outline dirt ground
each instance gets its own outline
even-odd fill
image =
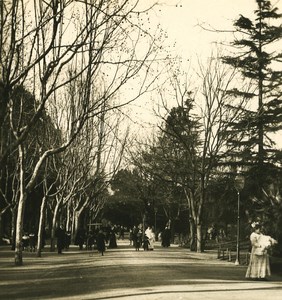
[[[47,247],[42,254],[42,258],[37,258],[35,253],[25,252],[23,258],[24,262],[23,266],[14,266],[14,253],[6,246],[0,246],[0,299],[4,300],[13,299],[76,299],[140,299],[154,300],[159,299],[232,299],[236,300],[251,299],[275,300],[282,299],[282,264],[272,264],[272,275],[269,281],[251,281],[245,279],[246,265],[235,266],[233,262],[218,260],[216,251],[209,251],[202,253],[196,253],[174,245],[168,248],[162,248],[157,242],[154,251],[136,251],[127,240],[122,241],[118,240],[118,249],[108,249],[103,257],[96,251],[79,251],[77,247],[73,246],[61,255],[49,252]]]

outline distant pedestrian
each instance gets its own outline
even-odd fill
[[[133,241],[133,231],[130,227],[129,232],[129,245],[132,245]]]
[[[97,248],[97,249],[101,254],[103,256],[106,249],[105,241],[106,239],[105,235],[102,230],[99,230],[99,231],[96,238]]]
[[[119,233],[119,238],[117,239],[121,239],[124,240],[124,238],[125,228],[122,226],[120,226]]]
[[[57,246],[58,254],[62,254],[62,251],[65,247],[65,231],[63,225],[61,224],[59,228],[56,230]]]
[[[134,247],[136,248],[137,235],[139,231],[139,230],[134,224],[132,231],[132,242]],[[142,241],[141,239],[141,243],[142,245]]]
[[[218,235],[217,229],[214,223],[213,225],[212,223],[211,227],[208,228],[208,232],[207,230],[209,240],[216,240]]]
[[[171,236],[170,229],[166,226],[162,233],[161,237],[162,241],[162,246],[164,247],[168,247],[170,246],[170,242]]]
[[[112,248],[117,248],[117,243],[116,234],[114,228],[110,231],[109,236],[109,246],[107,247],[114,249]]]
[[[67,231],[66,234],[65,240],[66,238],[65,247],[67,249],[69,249],[71,242],[71,232],[69,231]]]
[[[37,239],[36,236],[35,232],[35,228],[33,227],[29,234],[29,244],[30,252],[35,252]]]
[[[47,233],[45,232],[47,232],[45,228],[43,228],[42,234],[41,245],[41,249],[43,249],[45,247],[46,243],[46,237]]]
[[[145,234],[144,236],[143,243],[143,247],[144,251],[148,251],[149,249],[149,240],[147,236]]]
[[[256,280],[266,280],[266,277],[271,275],[268,251],[273,245],[278,242],[272,238],[261,233],[261,225],[257,222],[252,224],[254,231],[250,234],[251,247],[252,245],[250,260],[246,274],[246,278],[250,278]]]
[[[24,251],[27,250],[28,250],[29,246],[29,236],[27,232],[25,232],[22,237],[22,246]]]
[[[155,235],[151,227],[152,226],[148,226],[148,227],[145,232],[145,235],[148,239],[148,250],[154,250]]]
[[[88,250],[92,250],[94,245],[95,238],[95,234],[91,231],[88,233],[87,240],[87,248]]]
[[[75,245],[78,245],[79,246],[79,250],[83,250],[83,246],[85,242],[86,236],[84,228],[79,228],[77,231],[75,241]]]
[[[142,233],[141,229],[139,229],[136,235],[136,239],[134,244],[135,246],[135,250],[138,251],[139,251],[140,248],[142,244]]]

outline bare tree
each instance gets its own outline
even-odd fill
[[[7,158],[11,152],[17,150],[19,154],[20,177],[20,194],[18,204],[15,261],[17,265],[22,265],[22,252],[21,243],[24,207],[27,195],[33,188],[41,168],[46,159],[67,149],[79,134],[85,123],[89,119],[101,114],[100,106],[104,106],[108,110],[122,106],[136,99],[146,91],[151,84],[144,81],[148,79],[148,71],[152,66],[158,47],[156,38],[143,31],[138,22],[138,13],[135,9],[139,1],[122,0],[118,2],[106,0],[92,1],[60,1],[56,0],[49,3],[45,1],[26,2],[22,0],[17,0],[12,2],[1,2],[1,35],[0,40],[2,89],[0,126],[9,116],[14,140],[8,145],[1,147],[0,166],[4,166]],[[27,180],[25,176],[25,140],[39,121],[44,110],[48,110],[52,99],[56,101],[62,122],[58,128],[61,132],[61,138],[55,140],[53,146],[43,151],[34,166],[31,177]],[[32,89],[37,101],[32,116],[17,128],[13,119],[13,99],[11,95],[13,88],[18,85],[23,85],[28,89]],[[136,77],[141,80],[140,87],[132,98],[116,102],[112,101],[125,84]],[[102,81],[106,87],[102,90],[98,90]],[[67,90],[71,88],[75,92],[71,94]]]
[[[50,164],[55,162],[56,161],[52,159],[53,157],[50,158],[50,159],[46,161],[44,172],[43,185],[43,193],[44,191],[43,197],[41,202],[39,220],[37,238],[37,257],[41,257],[42,246],[43,248],[45,240],[45,238],[44,233],[45,235],[45,223],[46,209],[48,202],[48,200],[56,195],[56,194],[60,191],[55,189],[57,183],[59,179],[59,173],[55,172],[51,172],[50,171],[50,169],[57,170]],[[52,175],[56,174],[56,176],[49,176],[50,174],[51,173]]]
[[[2,221],[1,223],[2,218],[6,213],[10,212],[11,216],[11,224],[10,231],[4,234],[11,238],[12,248],[14,248],[14,240],[16,229],[15,230],[17,204],[19,189],[18,170],[16,165],[13,169],[9,163],[5,169],[1,171],[2,175],[2,184],[0,190],[1,197],[3,201],[3,206],[0,212],[0,237],[4,233],[2,227]]]
[[[160,93],[162,98],[163,108],[167,113],[163,118],[166,125],[162,127],[162,133],[173,139],[174,148],[179,148],[180,158],[182,162],[180,166],[176,167],[174,173],[169,177],[183,187],[187,201],[189,209],[191,235],[191,239],[195,238],[193,229],[195,226],[196,248],[198,252],[202,251],[202,236],[203,210],[208,196],[207,192],[210,186],[211,178],[219,172],[218,166],[223,163],[230,150],[227,146],[231,136],[235,133],[231,133],[227,130],[229,125],[238,115],[238,111],[231,111],[227,106],[235,100],[228,92],[236,75],[236,70],[231,71],[220,63],[220,59],[212,58],[205,64],[199,63],[198,79],[196,87],[192,93],[192,89],[187,86],[187,81],[182,82],[179,75],[171,76],[171,86],[174,91],[174,100],[177,104],[176,108],[172,109],[174,101],[168,102],[172,99],[167,99],[168,92],[164,88]],[[173,159],[177,161],[180,159],[175,154]],[[240,108],[242,103],[237,103]]]

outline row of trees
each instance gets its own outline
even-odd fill
[[[197,252],[202,250],[203,230],[211,206],[218,208],[213,219],[229,222],[235,198],[233,183],[239,167],[247,180],[243,198],[246,219],[251,220],[259,215],[277,238],[281,237],[281,181],[281,155],[270,135],[281,129],[281,73],[279,67],[282,55],[272,48],[282,35],[282,27],[271,22],[280,19],[277,9],[272,7],[270,1],[256,0],[255,21],[242,16],[235,22],[234,46],[240,49],[236,54],[212,59],[206,65],[199,65],[197,88],[191,88],[185,80],[186,76],[179,70],[171,73],[167,82],[157,90],[163,107],[157,114],[163,120],[155,137],[134,151],[128,145],[128,132],[123,126],[121,108],[150,90],[157,75],[153,66],[160,49],[161,35],[151,36],[142,25],[142,12],[137,11],[138,1],[127,0],[51,1],[31,1],[17,0],[10,3],[0,2],[0,60],[1,68],[0,93],[0,135],[0,188],[0,231],[10,230],[15,239],[15,264],[22,264],[22,236],[25,225],[38,227],[38,255],[40,255],[43,230],[47,223],[51,230],[51,249],[54,248],[54,232],[58,223],[63,222],[74,234],[83,218],[84,226],[106,215],[104,205],[109,199],[118,200],[122,204],[131,202],[132,210],[127,210],[132,218],[164,213],[168,221],[186,215],[192,244],[196,244]],[[122,93],[137,77],[139,84],[131,98],[121,97]],[[126,149],[134,169],[118,172]],[[276,217],[272,224],[269,215]],[[120,195],[122,185],[126,192]]]
[[[22,265],[22,240],[23,230],[30,230],[31,226],[38,227],[38,256],[39,254],[44,226],[49,225],[53,236],[58,222],[64,222],[68,230],[78,228],[81,215],[87,215],[89,223],[94,220],[102,208],[108,191],[109,180],[115,173],[119,166],[128,137],[128,130],[121,131],[122,119],[121,108],[146,92],[152,83],[148,75],[152,67],[159,49],[160,34],[151,35],[140,26],[145,11],[138,11],[138,1],[91,0],[87,1],[67,0],[33,1],[17,0],[0,2],[0,144],[0,226],[1,237],[5,232],[13,236],[15,243],[15,264]],[[131,98],[120,97],[123,88],[137,78],[140,88],[131,93]],[[24,212],[27,204],[29,210]]]
[[[203,227],[219,221],[225,225],[232,223],[236,225],[236,194],[234,186],[234,180],[239,171],[247,180],[242,196],[241,215],[246,225],[258,218],[263,222],[267,232],[281,240],[282,205],[281,188],[281,153],[273,138],[275,133],[280,132],[282,124],[281,75],[282,54],[277,42],[282,39],[281,13],[266,0],[256,0],[257,7],[254,12],[254,20],[241,16],[234,23],[234,33],[235,39],[232,45],[233,55],[222,55],[218,58],[213,58],[203,65],[199,65],[197,89],[193,89],[183,80],[184,76],[179,70],[171,75],[165,88],[159,88],[164,113],[159,114],[163,121],[156,136],[132,156],[135,167],[134,171],[140,175],[139,184],[145,180],[138,198],[144,201],[144,210],[150,203],[159,210],[165,211],[168,219],[176,219],[182,211],[186,210],[186,217],[189,221],[190,237],[191,245],[196,243],[197,251],[202,251]],[[171,102],[176,103],[173,107],[169,106]],[[211,210],[211,204],[216,210]],[[209,217],[213,211],[214,215]]]

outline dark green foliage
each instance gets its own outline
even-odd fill
[[[42,110],[37,119],[32,121],[36,111],[37,107],[35,96],[30,93],[24,86],[15,86],[10,95],[10,104],[11,114],[6,116],[5,121],[2,125],[1,136],[1,150],[9,152],[17,141],[15,135],[20,136],[23,128],[30,126],[30,131],[23,143],[25,150],[25,165],[26,163],[25,175],[26,183],[32,175],[32,170],[42,153],[52,145],[53,147],[60,142],[61,136],[60,131],[56,129],[51,119],[47,114],[45,110]],[[12,151],[7,157],[5,162],[6,166],[0,173],[0,186],[1,190],[0,203],[1,210],[9,205],[9,209],[5,211],[6,217],[4,224],[4,231],[7,231],[7,227],[11,224],[6,221],[11,219],[11,209],[16,208],[18,200],[15,193],[19,186],[18,163],[18,155],[17,151]],[[42,185],[43,173],[39,173],[34,187],[27,196],[26,209],[26,214],[30,217],[25,219],[24,227],[28,229],[38,223],[39,209],[43,194]],[[49,167],[47,181],[52,179],[57,175],[52,173],[52,171]],[[5,196],[7,200],[3,201]]]
[[[113,192],[109,197],[105,204],[103,211],[103,217],[109,220],[114,224],[122,225],[130,227],[138,224],[142,222],[142,214],[144,210],[143,202],[140,198],[140,195],[138,189],[138,184],[141,185],[141,179],[135,171],[131,172],[130,170],[122,169],[115,175],[111,182],[111,188]]]
[[[271,134],[279,131],[282,127],[282,105],[281,96],[282,72],[277,70],[281,65],[281,49],[273,50],[274,44],[282,38],[282,24],[275,26],[270,24],[281,18],[277,8],[273,8],[270,1],[261,0],[257,0],[257,8],[255,11],[255,19],[253,20],[241,15],[234,23],[236,31],[236,38],[232,45],[239,50],[232,56],[223,57],[223,62],[232,66],[240,71],[244,80],[250,80],[253,89],[249,91],[234,89],[230,91],[230,95],[235,96],[239,99],[244,99],[247,106],[241,107],[240,117],[230,125],[230,131],[239,132],[244,132],[244,138],[230,140],[230,145],[235,146],[236,151],[231,155],[237,158],[241,165],[255,165],[259,164],[261,169],[276,164],[277,158],[273,153],[278,151]],[[238,107],[233,107],[233,109],[238,109]]]
[[[223,62],[239,70],[243,81],[250,83],[250,90],[233,89],[229,92],[232,97],[236,97],[242,105],[238,106],[230,104],[229,108],[239,112],[237,120],[229,125],[229,131],[235,133],[228,142],[231,150],[226,160],[230,165],[243,167],[246,180],[246,185],[243,192],[246,197],[242,205],[250,222],[258,218],[263,221],[267,233],[271,234],[276,238],[281,238],[281,229],[277,228],[276,224],[281,224],[281,182],[276,180],[281,176],[281,151],[275,143],[273,134],[279,132],[282,128],[282,103],[281,92],[282,82],[281,47],[277,47],[277,42],[282,39],[281,15],[276,7],[272,6],[271,2],[266,0],[256,0],[255,18],[252,20],[242,15],[233,23],[236,30],[235,39],[232,45],[238,51],[231,56],[223,57]],[[275,197],[267,191],[274,186],[277,191]]]

